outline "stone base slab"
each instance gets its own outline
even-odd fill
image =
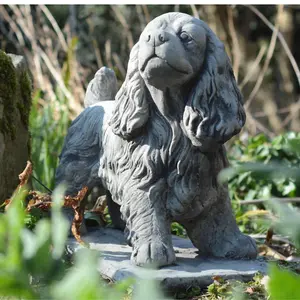
[[[177,260],[175,265],[163,267],[157,270],[150,270],[133,265],[130,260],[132,248],[126,244],[122,231],[109,228],[100,228],[89,233],[83,237],[84,241],[89,243],[91,249],[99,250],[100,254],[98,269],[101,275],[114,281],[119,281],[130,277],[143,278],[152,278],[159,282],[163,288],[175,290],[187,289],[193,286],[204,288],[213,282],[213,276],[219,276],[225,279],[235,279],[241,281],[250,281],[257,272],[266,274],[267,270],[267,264],[262,260],[235,260],[204,258],[197,257],[196,248],[192,245],[191,240],[173,236],[173,244],[175,251]],[[68,247],[71,252],[78,251],[82,246],[73,238],[68,239]]]

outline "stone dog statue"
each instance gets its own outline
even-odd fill
[[[218,172],[228,165],[224,143],[240,131],[245,122],[245,114],[242,104],[242,97],[236,83],[229,58],[225,52],[223,44],[203,21],[183,13],[167,13],[156,18],[147,25],[131,52],[125,81],[113,101],[101,101],[87,108],[73,121],[66,138],[56,176],[56,182],[66,181],[68,185],[68,193],[77,193],[85,184],[90,188],[101,185],[107,191],[108,203],[113,223],[118,227],[123,228],[128,242],[133,248],[131,259],[136,265],[143,266],[154,263],[158,267],[175,263],[175,255],[172,245],[170,225],[173,220],[184,226],[189,237],[202,256],[239,259],[256,257],[257,253],[255,242],[249,237],[240,232],[234,219],[227,187],[217,181]]]

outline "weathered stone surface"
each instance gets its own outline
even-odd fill
[[[235,220],[227,186],[218,181],[218,175],[222,169],[229,167],[224,143],[239,132],[245,123],[245,112],[243,108],[242,97],[233,73],[232,67],[223,44],[205,22],[183,13],[166,13],[152,20],[144,29],[131,51],[125,80],[114,100],[94,102],[102,98],[96,95],[112,95],[110,89],[115,84],[102,84],[100,73],[99,82],[96,76],[87,92],[86,105],[93,104],[85,109],[72,123],[66,137],[56,174],[56,185],[63,181],[67,183],[67,194],[75,194],[86,185],[90,191],[95,187],[100,187],[106,190],[107,202],[112,221],[116,227],[125,228],[127,242],[133,246],[131,259],[136,265],[145,267],[149,264],[160,266],[170,265],[177,261],[172,245],[171,223],[175,221],[184,226],[189,237],[202,255],[230,259],[257,258],[257,249],[254,239],[240,232]]]
[[[125,279],[129,277],[148,278],[153,278],[161,283],[164,288],[177,290],[178,289],[184,289],[192,286],[205,287],[213,282],[212,277],[218,275],[225,279],[235,279],[243,281],[250,280],[256,272],[266,273],[267,267],[265,262],[258,260],[243,260],[207,259],[197,257],[196,249],[189,239],[185,239],[174,236],[172,237],[174,248],[176,255],[176,265],[163,267],[158,270],[149,270],[134,265],[130,260],[132,249],[126,243],[122,232],[118,230],[106,228],[101,228],[87,234],[83,239],[90,243],[91,249],[98,249],[100,254],[98,269],[102,276],[117,281]],[[68,242],[68,247],[71,252],[77,251],[83,247],[78,244],[74,238],[70,238]]]
[[[26,162],[29,156],[29,134],[28,129],[30,105],[31,105],[31,83],[24,57],[11,54],[7,54],[0,50],[0,203],[9,198],[19,182],[18,174],[20,174],[26,165]]]
[[[117,80],[114,71],[106,67],[102,67],[102,68],[98,70],[94,77],[89,84],[87,88],[85,97],[84,102],[84,107],[88,107],[102,101],[114,100],[117,92]]]

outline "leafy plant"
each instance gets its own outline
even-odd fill
[[[61,211],[62,199],[62,189],[55,189],[53,197],[54,201],[51,216],[51,220],[43,219],[37,222],[33,232],[25,227],[25,215],[23,201],[23,197],[26,192],[22,190],[14,195],[5,214],[0,214],[0,296],[17,297],[35,299],[121,299],[127,292],[128,287],[132,284],[132,281],[123,282],[113,287],[106,285],[100,277],[96,267],[99,257],[99,253],[88,249],[84,249],[76,253],[74,266],[70,266],[67,262],[65,255],[65,245],[69,227],[68,222],[64,218]]]
[[[300,282],[300,276],[288,269],[278,266],[277,267],[274,263],[270,265],[269,273],[270,279],[268,283],[268,291],[271,295],[271,299],[300,299],[300,292],[299,288]],[[274,225],[277,231],[290,236],[299,250],[300,244],[300,213],[298,209],[290,207],[286,205],[281,204],[275,201],[273,201],[272,205],[276,212],[277,212],[278,218]]]
[[[178,223],[177,222],[173,222],[171,225],[171,230],[173,235],[174,234],[180,237],[187,237],[187,234],[185,229]]]
[[[234,144],[229,153],[232,167],[221,173],[228,179],[228,184],[233,207],[235,212],[237,222],[241,230],[246,233],[265,233],[270,223],[270,214],[263,204],[242,205],[244,200],[263,199],[269,199],[273,197],[283,198],[300,196],[300,183],[295,174],[299,171],[300,153],[296,149],[300,142],[300,133],[289,132],[272,139],[268,139],[263,133],[249,138],[247,142],[238,141]],[[287,167],[289,170],[287,174]]]
[[[274,185],[278,184],[278,179],[281,179],[281,183],[288,181],[295,183],[295,194],[298,192],[300,175],[299,167],[300,139],[300,135],[295,133],[289,133],[275,139],[270,143],[265,146],[265,142],[257,144],[257,147],[249,150],[248,153],[256,153],[263,163],[259,164],[249,164],[240,162],[234,167],[226,170],[219,175],[221,181],[227,177],[236,179],[242,174],[247,172],[247,176],[251,176],[270,182]],[[300,299],[300,294],[299,286],[300,284],[300,276],[295,274],[291,271],[283,269],[273,264],[270,267],[269,273],[270,279],[267,285],[267,289],[272,299]],[[268,202],[271,207],[276,211],[277,219],[273,225],[276,231],[291,237],[297,247],[300,248],[300,213],[298,207],[293,207],[280,203],[273,199]],[[262,140],[262,135],[256,141]],[[279,190],[277,185],[277,192]]]
[[[299,275],[294,274],[288,270],[284,270],[280,269],[274,265],[272,265],[270,269],[270,275],[269,290],[271,297],[271,299],[299,299],[300,297],[300,288],[299,290],[300,279]]]
[[[66,104],[66,99],[63,97],[57,97],[55,102],[50,102],[46,104],[41,108],[38,102],[41,95],[41,91],[37,91],[34,95],[30,117],[31,149],[31,155],[34,166],[33,175],[40,181],[50,189],[54,188],[55,171],[58,164],[58,157],[61,151],[65,136],[68,128],[70,124],[69,111]],[[44,190],[37,182],[33,181],[33,186],[35,190]]]
[[[290,132],[269,140],[264,134],[260,134],[254,137],[249,137],[247,144],[237,140],[230,153],[230,159],[232,166],[237,168],[243,166],[247,162],[254,162],[266,164],[278,164],[282,167],[298,168],[300,161],[300,154],[294,149],[300,141],[300,133]],[[264,173],[252,173],[256,170],[240,170],[240,172],[234,174],[229,180],[229,186],[232,199],[237,200],[267,199],[271,197],[293,197],[300,196],[300,184],[293,178],[288,178],[283,174],[271,178]]]

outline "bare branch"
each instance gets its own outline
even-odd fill
[[[128,44],[129,49],[132,49],[133,45],[134,47],[133,37],[129,27],[128,23],[125,18],[120,9],[119,6],[115,5],[111,5],[111,7],[115,14],[117,18],[124,28],[127,34]]]
[[[272,201],[272,199],[256,199],[252,200],[243,200],[238,203],[242,205],[247,205],[254,204],[254,205],[266,203]],[[294,198],[273,198],[276,200],[280,202],[281,203],[300,203],[300,197],[296,197]]]
[[[25,42],[22,33],[22,31],[20,31],[17,24],[9,15],[3,5],[1,5],[0,8],[0,13],[3,17],[9,24],[13,30],[16,35],[17,38],[21,46],[23,47],[25,46]]]
[[[279,15],[282,13],[283,9],[283,5],[279,5],[276,19],[277,19],[273,32],[269,46],[267,53],[266,59],[264,64],[262,70],[259,75],[256,83],[248,99],[245,103],[245,107],[247,110],[255,97],[262,83],[269,66],[272,57],[275,49],[278,34],[279,30],[279,24],[278,19],[279,21]]]
[[[126,71],[123,65],[121,58],[115,53],[113,53],[112,56],[114,60],[116,65],[123,77],[124,79],[126,75]]]
[[[149,11],[147,5],[142,5],[143,10],[145,15],[146,21],[148,24],[151,20],[151,19]]]
[[[111,46],[111,41],[109,38],[107,41],[106,39],[105,46],[105,55],[107,63],[109,68],[113,68],[112,61]]]
[[[199,18],[200,18],[199,14],[197,10],[196,5],[192,4],[190,6],[192,10],[193,14],[194,17]]]
[[[247,119],[249,123],[253,123],[251,124],[258,128],[261,132],[265,133],[268,137],[273,138],[275,137],[275,134],[272,132],[257,120],[253,117],[251,113],[246,109],[247,115]]]
[[[300,71],[296,61],[289,48],[286,41],[281,32],[278,32],[277,34],[280,41],[285,50],[288,57],[291,63],[298,80],[299,86],[300,84]],[[275,30],[275,26],[270,22],[267,19],[263,14],[254,7],[251,5],[244,5],[247,7],[257,15],[273,32]]]
[[[67,88],[62,78],[61,79],[61,74],[58,73],[52,64],[50,60],[46,54],[43,50],[39,48],[39,51],[41,55],[41,57],[47,66],[47,67],[58,84],[62,91],[65,96],[69,99],[70,107],[72,109],[76,112],[80,111],[82,109],[81,108],[80,104],[76,102],[73,96]]]
[[[60,42],[64,50],[65,51],[67,52],[68,51],[68,47],[65,39],[64,36],[57,23],[53,16],[46,6],[42,4],[39,5],[39,6],[50,22],[57,35]]]
[[[241,88],[241,91],[248,82],[251,78],[259,65],[267,49],[267,46],[265,45],[263,45],[260,50],[256,58],[251,67],[251,68],[244,78],[240,85],[239,86],[240,90]]]
[[[230,6],[227,7],[228,17],[228,24],[229,30],[232,40],[233,48],[232,52],[233,60],[233,69],[237,82],[238,80],[239,70],[241,58],[241,53],[237,35],[234,24],[233,15],[233,8]]]

